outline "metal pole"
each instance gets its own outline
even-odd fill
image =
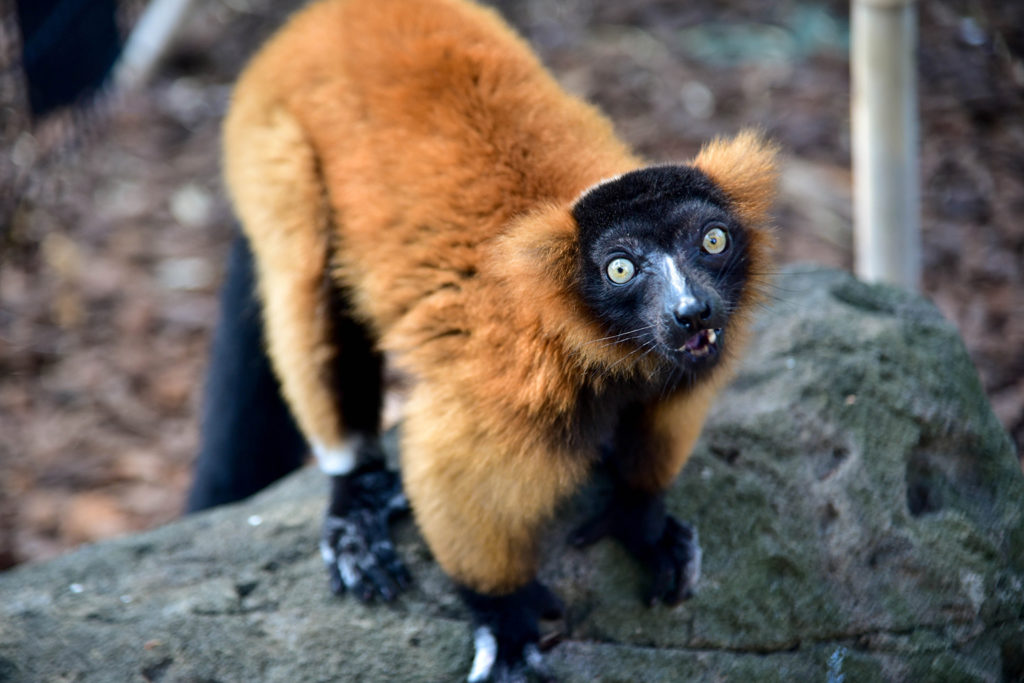
[[[916,41],[916,10],[914,0],[852,0],[852,154],[854,177],[854,213],[855,271],[858,276],[869,282],[886,282],[914,290],[919,287],[921,270],[920,209],[915,53]]]
[[[114,72],[114,82],[117,89],[130,90],[144,86],[151,78],[160,60],[164,57],[175,38],[182,29],[186,17],[197,0],[151,0],[137,24],[130,34]]]

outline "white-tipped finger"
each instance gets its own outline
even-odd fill
[[[320,552],[323,560],[326,564],[330,565],[335,563],[337,558],[333,548],[325,541],[321,541],[319,545]]]
[[[352,556],[345,553],[338,557],[337,564],[340,575],[347,588],[352,589],[359,583],[363,575],[363,571],[359,568],[357,560]]]
[[[493,633],[488,627],[480,626],[474,633],[474,640],[475,654],[472,666],[467,679],[468,683],[480,683],[486,680],[490,675],[497,656],[497,641]]]
[[[550,672],[545,664],[544,659],[537,645],[533,643],[528,643],[524,648],[523,653],[527,668],[538,676],[546,680],[550,677]]]
[[[693,556],[686,569],[686,581],[691,590],[695,592],[701,575],[702,555],[702,549],[696,542],[696,537],[692,548]]]

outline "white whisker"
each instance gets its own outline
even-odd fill
[[[638,335],[648,330],[652,329],[655,325],[651,324],[628,331],[604,337],[586,342],[584,346],[606,341],[613,340],[605,346],[623,341],[627,341],[633,337],[633,335]]]

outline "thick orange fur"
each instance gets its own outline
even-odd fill
[[[325,340],[324,270],[351,294],[357,317],[368,325],[387,354],[414,380],[402,434],[403,479],[418,523],[441,566],[456,580],[481,592],[507,593],[533,577],[537,528],[587,474],[589,463],[558,436],[584,384],[599,390],[612,377],[651,374],[650,359],[631,363],[625,346],[595,344],[604,334],[572,288],[577,266],[576,227],[569,208],[585,188],[641,165],[597,111],[562,91],[527,47],[493,12],[459,0],[324,0],[299,13],[255,58],[238,83],[225,126],[225,170],[230,193],[256,255],[270,353],[288,401],[308,439],[332,447],[343,441],[335,400],[322,377],[334,352]],[[772,194],[773,150],[750,133],[728,141],[715,141],[693,163],[719,184],[749,227],[761,227]],[[694,393],[675,396],[652,408],[649,422],[660,448],[636,470],[636,484],[656,491],[666,488],[687,460],[722,372]],[[769,239],[755,229],[752,271],[765,272]],[[756,297],[756,282],[745,293],[745,302]]]

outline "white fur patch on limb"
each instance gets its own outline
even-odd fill
[[[471,670],[467,679],[468,683],[478,683],[485,680],[490,674],[497,657],[497,641],[492,631],[484,625],[476,629],[474,633],[474,640],[475,654]]]
[[[333,476],[345,475],[353,471],[358,463],[358,452],[363,440],[359,437],[351,437],[338,446],[329,447],[316,441],[312,442],[312,450],[320,468],[325,474]]]

